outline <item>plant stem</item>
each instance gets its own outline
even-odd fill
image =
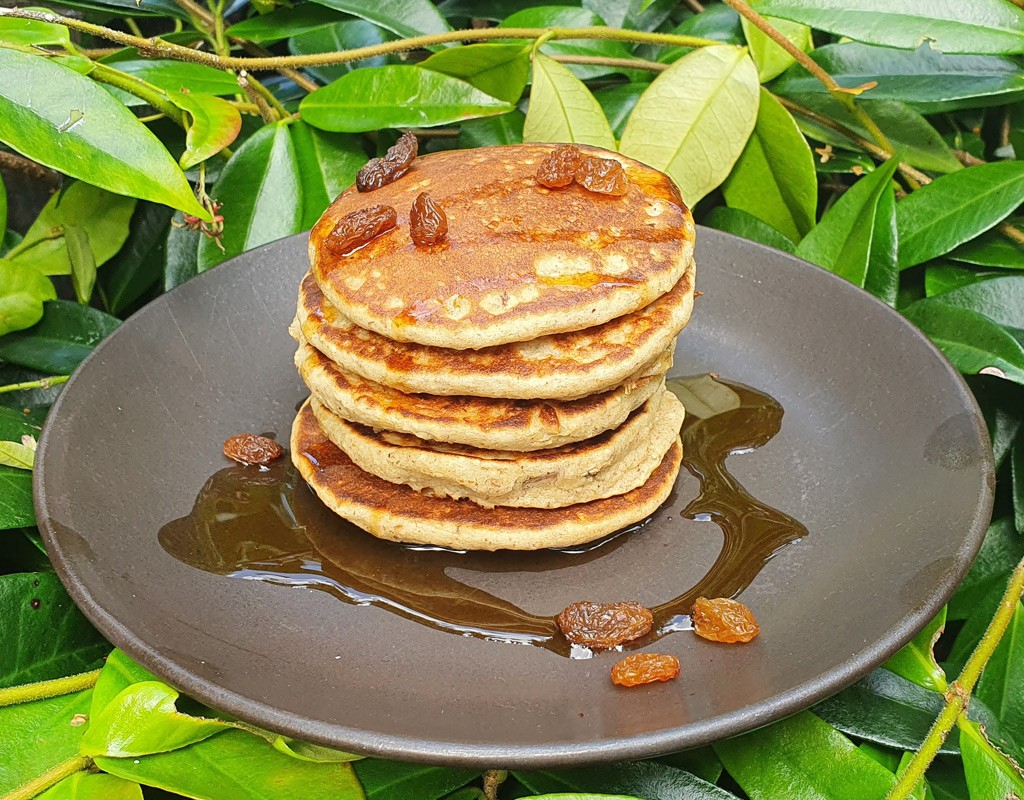
[[[101,671],[97,669],[92,671],[57,679],[26,684],[0,689],[0,707],[55,697],[94,687]]]
[[[627,69],[638,69],[656,72],[665,71],[671,65],[637,58],[621,58],[594,56],[572,55],[549,55],[553,60],[563,63],[586,65],[606,66]]]
[[[138,97],[182,127],[186,127],[184,112],[172,103],[161,89],[139,78],[119,71],[103,63],[95,62],[93,68],[89,75],[96,80],[123,90]]]
[[[636,31],[600,26],[576,28],[492,28],[459,30],[407,38],[371,46],[329,53],[293,56],[249,57],[221,56],[164,41],[159,38],[141,38],[85,21],[33,10],[0,8],[0,17],[8,16],[58,24],[129,47],[134,47],[144,54],[205,64],[216,68],[257,71],[339,64],[451,42],[514,39],[534,40],[550,32],[555,40],[613,40],[669,46],[721,46],[721,42],[704,38],[663,33]]]
[[[3,795],[0,800],[30,800],[67,777],[91,767],[93,762],[90,757],[82,756],[75,756],[55,766],[46,772],[25,784]]]
[[[264,123],[273,123],[283,118],[278,111],[271,107],[266,96],[258,90],[258,86],[266,92],[265,88],[260,85],[243,70],[238,73],[237,82],[251,101],[255,104]],[[279,108],[280,104],[275,99],[275,102]]]
[[[959,677],[951,683],[946,693],[946,703],[918,751],[887,796],[887,800],[906,800],[924,776],[930,764],[961,714],[967,707],[972,692],[981,674],[1010,623],[1024,592],[1024,559],[1012,571],[1007,588],[989,625],[965,665]]]
[[[50,187],[55,188],[61,184],[60,174],[18,154],[0,150],[0,169],[6,169],[20,172],[31,179],[39,181]]]

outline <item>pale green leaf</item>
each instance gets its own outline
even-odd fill
[[[19,469],[32,470],[34,465],[35,449],[20,443],[8,441],[0,441],[0,466],[7,466]]]
[[[744,17],[740,17],[744,36],[750,49],[753,60],[758,69],[758,77],[764,83],[776,77],[795,62],[795,58]],[[810,28],[798,22],[766,17],[766,21],[801,51],[808,52],[814,48]],[[760,3],[754,3],[755,10],[765,13]]]
[[[53,283],[43,274],[30,267],[19,265],[0,257],[0,335],[29,328],[41,319],[43,312],[43,302],[57,298]]]
[[[937,663],[933,652],[935,644],[945,628],[946,618],[946,606],[906,645],[882,665],[887,669],[927,689],[941,693],[946,691],[947,686],[946,675]]]
[[[39,800],[143,800],[142,788],[138,783],[103,773],[78,772],[68,777],[38,796]]]
[[[514,103],[520,98],[530,72],[530,60],[531,44],[490,44],[482,43],[441,50],[420,63],[420,67],[443,73],[463,80],[485,93],[504,101]]]
[[[84,228],[76,225],[66,224],[63,227],[64,239],[71,270],[71,280],[78,302],[87,305],[91,299],[97,276],[97,267],[91,246],[88,231]]]
[[[960,720],[959,725],[964,771],[971,798],[982,800],[1010,800],[1015,797],[1024,799],[1024,777],[1018,764],[1010,760],[991,743],[978,723],[965,720]]]
[[[187,169],[196,165],[214,155],[230,145],[238,136],[242,123],[240,114],[236,107],[223,99],[206,95],[188,94],[177,93],[170,95],[172,102],[187,113],[189,121],[186,133],[186,149],[178,161],[182,168]]]
[[[615,140],[601,106],[583,83],[565,67],[539,52],[534,57],[533,79],[530,100],[523,131],[524,140],[530,142],[561,142],[590,144],[611,150],[615,150]]]

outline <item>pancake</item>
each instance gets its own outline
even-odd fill
[[[376,191],[360,193],[353,186],[337,198],[311,230],[310,257],[313,275],[330,303],[356,325],[395,340],[456,349],[475,349],[591,327],[642,308],[674,287],[691,261],[695,232],[692,216],[669,177],[628,157],[581,144],[583,152],[622,162],[630,187],[622,198],[592,193],[575,183],[563,189],[549,190],[534,181],[535,170],[557,145],[525,144],[473,150],[432,153],[416,160],[406,175]],[[329,250],[324,242],[343,216],[377,204],[395,208],[398,226],[344,257]],[[410,239],[409,216],[412,201],[424,191],[447,213],[448,240],[432,246],[416,247]]]
[[[528,342],[503,344],[478,350],[453,351],[449,349],[395,341],[357,326],[327,302],[312,276],[307,274],[300,286],[296,318],[306,339],[343,369],[404,392],[518,399],[548,398],[572,399],[602,392],[637,374],[669,348],[689,319],[693,303],[695,264],[691,263],[679,282],[667,293],[644,308],[592,328],[541,337]]]
[[[469,499],[483,507],[504,506],[540,508],[557,508],[623,494],[643,484],[678,439],[684,415],[683,405],[669,392],[662,390],[618,428],[583,442],[530,453],[488,450],[454,446],[436,446],[411,436],[372,429],[346,422],[314,399],[310,404],[324,434],[363,470],[393,483],[401,483],[434,496]]]
[[[652,376],[630,378],[613,390],[572,401],[543,401],[507,400],[466,396],[439,396],[403,393],[341,369],[313,347],[302,343],[295,356],[295,362],[301,376],[313,395],[336,415],[364,426],[409,434],[424,440],[462,444],[486,449],[528,451],[556,447],[590,438],[619,425],[663,386],[663,374],[671,365],[671,353],[665,353],[646,369]]]
[[[329,509],[378,537],[395,541],[477,550],[519,549],[526,550],[582,544],[627,527],[653,514],[670,495],[681,465],[681,445],[676,441],[645,484],[623,495],[557,509],[536,509],[497,507],[488,510],[467,500],[428,497],[405,485],[389,483],[358,468],[341,450],[325,437],[307,401],[296,416],[291,435],[291,457],[301,475]]]

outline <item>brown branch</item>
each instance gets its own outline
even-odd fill
[[[706,8],[697,0],[684,0],[685,5],[696,14],[702,13]]]
[[[40,182],[50,188],[57,188],[62,183],[60,174],[18,154],[0,150],[0,168],[21,173],[32,179]]]
[[[963,166],[974,166],[988,163],[981,159],[980,159],[965,151],[954,148],[953,153]]]
[[[265,123],[269,124],[277,121],[281,118],[275,110],[271,108],[269,103],[248,78],[247,73],[243,70],[238,73],[237,78],[237,83],[242,89],[259,111],[259,114]]]

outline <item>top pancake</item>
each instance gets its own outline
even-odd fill
[[[563,189],[547,189],[533,180],[537,167],[556,145],[533,144],[435,153],[417,159],[406,176],[373,192],[359,193],[352,187],[335,200],[311,231],[310,254],[313,275],[330,303],[355,324],[396,340],[456,349],[474,349],[591,327],[642,308],[672,288],[690,264],[695,225],[671,178],[634,160],[595,147],[579,146],[585,153],[621,161],[630,186],[622,198],[593,193],[575,184]],[[342,217],[356,210],[379,204],[393,206],[399,226],[345,257],[329,251],[324,241]],[[427,192],[448,216],[448,240],[437,245],[416,248],[409,236],[409,210],[420,192]]]

